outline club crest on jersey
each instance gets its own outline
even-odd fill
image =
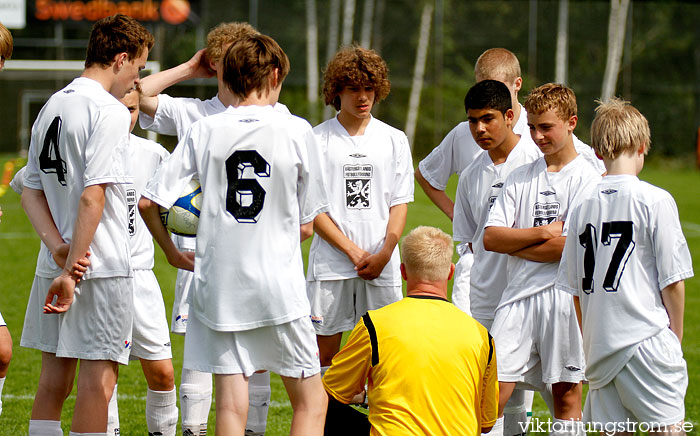
[[[129,236],[135,236],[135,227],[136,205],[136,191],[133,189],[126,189],[126,195],[128,214],[128,230]]]
[[[367,157],[367,155],[358,153],[355,153],[348,155],[353,158],[362,158]]]
[[[536,202],[533,213],[534,216],[533,227],[543,226],[554,222],[559,214],[560,208],[560,204],[557,202],[548,203],[544,203]]]
[[[547,196],[555,195],[557,193],[555,192],[550,190],[546,190],[539,193],[542,195]]]
[[[349,209],[367,209],[371,208],[371,181],[373,173],[373,166],[370,164],[359,164],[355,165],[344,165],[343,169],[346,197],[346,207]]]
[[[615,193],[618,192],[617,190],[613,189],[606,189],[600,192],[607,195],[610,195]]]

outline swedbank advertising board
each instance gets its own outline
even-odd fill
[[[28,7],[28,13],[35,19],[40,21],[93,22],[116,13],[121,13],[143,22],[163,22],[174,25],[181,24],[187,20],[191,12],[191,6],[189,0],[163,0],[123,1],[101,0],[34,0],[33,4],[34,8]]]

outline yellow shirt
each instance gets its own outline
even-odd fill
[[[434,297],[409,297],[363,316],[352,332],[345,346],[335,357],[322,382],[327,392],[339,401],[346,404],[368,384],[369,420],[372,425],[371,434],[392,436],[407,435],[478,435],[482,427],[492,426],[497,419],[498,391],[496,356],[493,341],[485,328],[447,301]]]

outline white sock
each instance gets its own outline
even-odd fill
[[[60,421],[44,420],[30,420],[28,432],[29,436],[64,436],[61,428]]]
[[[492,428],[488,433],[482,433],[482,435],[497,436],[504,436],[504,417],[501,417],[496,420],[496,422]]]
[[[550,434],[560,436],[583,436],[586,434],[584,430],[584,425],[582,421],[569,419],[570,420],[555,418],[552,426],[552,430]]]
[[[180,397],[182,429],[183,435],[190,436],[202,436],[206,435],[207,423],[212,400],[212,375],[210,374],[183,368],[179,395]]]
[[[3,378],[0,378],[0,416],[2,413],[2,405],[1,396],[4,385],[5,379],[5,377],[1,377]]]
[[[541,396],[548,408],[550,412],[551,416],[554,416],[554,402],[552,392],[552,386],[551,384],[547,384],[545,390],[539,392]]]
[[[246,425],[245,436],[261,436],[265,433],[268,411],[271,397],[270,376],[268,371],[263,373],[255,373],[249,377],[249,406]]]
[[[519,389],[515,389],[504,408],[504,428],[503,432],[504,436],[513,436],[527,434],[526,391]]]
[[[118,409],[117,396],[117,384],[115,384],[111,398],[108,407],[108,413],[107,430],[106,434],[109,436],[120,436],[120,429]]]
[[[146,419],[148,432],[164,436],[175,436],[178,417],[177,400],[176,391],[174,387],[171,391],[154,391],[150,389],[147,390],[146,407]]]
[[[103,436],[107,434],[105,433],[82,433],[70,431],[69,434],[69,436]]]

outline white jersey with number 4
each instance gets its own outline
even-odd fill
[[[141,111],[139,115],[139,123],[141,128],[166,135],[174,135],[181,141],[192,124],[208,116],[218,114],[226,110],[226,107],[217,96],[206,100],[194,98],[172,97],[166,94],[159,94],[156,112],[154,118]],[[180,249],[195,250],[195,238],[172,235],[173,240]],[[288,114],[290,113],[286,106],[277,102],[274,106],[275,110]]]
[[[203,196],[196,243],[194,283],[190,295],[190,312],[211,329],[219,331],[237,331],[282,324],[311,314],[305,284],[300,246],[300,224],[311,222],[318,213],[327,211],[328,204],[319,166],[320,154],[310,125],[303,119],[276,111],[272,106],[244,106],[236,108],[230,107],[220,114],[208,117],[194,124],[149,184],[144,195],[164,207],[170,208],[192,177],[200,179]]]
[[[133,186],[128,189],[133,189],[135,202],[130,202],[129,209],[134,216],[133,228],[130,227],[132,264],[133,269],[152,269],[154,264],[154,246],[153,239],[138,211],[137,204],[147,183],[151,179],[162,162],[169,156],[169,152],[159,144],[153,141],[131,134],[129,147],[132,163],[131,173],[134,180]],[[131,197],[127,191],[127,197]]]
[[[587,190],[568,216],[568,234],[556,286],[579,297],[582,313],[583,341],[587,364],[586,375],[592,388],[599,388],[607,384],[627,362],[642,341],[654,336],[669,326],[669,319],[661,297],[661,290],[674,283],[693,276],[692,263],[687,243],[683,235],[675,202],[670,194],[631,175],[607,176],[592,189]]]
[[[545,225],[557,221],[565,221],[570,207],[586,185],[596,184],[602,176],[582,156],[578,156],[557,172],[548,172],[544,157],[518,168],[507,177],[502,191],[494,203],[485,227],[494,226],[520,228],[530,228]],[[555,281],[559,262],[535,262],[515,256],[508,256],[507,275],[508,284],[502,295],[498,308],[510,303],[533,295],[552,287]]]
[[[128,152],[130,116],[126,107],[94,80],[82,77],[75,79],[67,86],[53,95],[42,108],[33,126],[24,183],[24,187],[44,191],[54,221],[64,241],[71,242],[79,207],[79,201],[85,187],[106,184],[104,210],[89,248],[91,265],[85,275],[85,279],[126,276],[131,276],[126,186],[133,181],[129,173],[130,162]],[[61,271],[49,256],[38,258],[42,266],[37,265],[37,274],[46,274],[49,278],[57,276]]]
[[[471,243],[474,256],[470,277],[470,302],[472,315],[478,319],[493,319],[497,307],[507,283],[506,270],[508,255],[484,250],[483,242],[484,226],[492,206],[501,191],[507,176],[515,169],[538,159],[539,151],[532,142],[521,139],[511,151],[505,162],[495,165],[487,152],[478,155],[472,163],[466,167],[460,176],[455,202],[453,224],[453,237],[455,241]],[[462,291],[458,288],[452,292]]]
[[[384,244],[391,207],[413,201],[414,188],[412,158],[408,141],[404,133],[372,117],[363,135],[351,136],[336,118],[329,119],[313,129],[322,152],[323,160],[323,178],[328,185],[330,208],[329,216],[346,236],[362,249],[370,253],[377,253]],[[353,264],[344,253],[334,247],[316,234],[310,249],[307,280],[333,280],[358,278]],[[400,259],[397,245],[379,277],[370,282],[377,286],[392,286],[401,284]]]

